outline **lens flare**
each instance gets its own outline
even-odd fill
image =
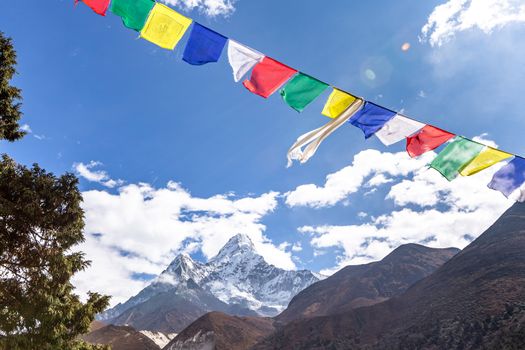
[[[365,72],[365,76],[370,80],[375,80],[376,78],[376,73],[371,69],[366,69]]]

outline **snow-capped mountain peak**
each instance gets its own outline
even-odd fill
[[[171,273],[181,274],[185,273],[189,270],[191,270],[195,268],[195,262],[189,255],[185,254],[180,254],[172,261],[166,270],[167,271]]]
[[[210,260],[213,261],[217,261],[222,260],[225,258],[229,259],[232,255],[247,255],[245,254],[253,255],[257,255],[254,244],[248,236],[244,234],[239,234],[232,237],[223,247],[215,257]]]
[[[150,300],[155,304],[155,308],[159,307],[154,300],[159,293],[170,293],[178,298],[191,298],[193,305],[198,305],[202,310],[213,311],[208,301],[198,301],[198,295],[202,296],[206,294],[226,306],[244,313],[247,311],[265,316],[273,316],[284,309],[294,295],[320,279],[308,270],[294,271],[287,271],[276,267],[267,263],[262,256],[258,254],[252,241],[247,235],[239,234],[234,236],[222,247],[217,255],[204,264],[194,260],[186,254],[179,254],[164,271],[136,296],[101,315],[101,319],[110,320],[132,308],[139,308]],[[169,309],[170,305],[159,305],[164,309]]]
[[[187,254],[179,254],[162,273],[156,280],[155,282],[176,285],[190,280],[190,279],[197,283],[199,283],[207,274],[205,266],[200,263],[195,261]]]

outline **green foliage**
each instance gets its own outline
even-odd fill
[[[95,293],[90,293],[87,301],[83,304],[74,293],[70,279],[76,273],[86,268],[90,263],[84,259],[84,254],[73,250],[75,246],[83,241],[83,211],[80,206],[82,199],[81,194],[77,187],[79,181],[72,173],[57,177],[35,165],[31,169],[17,164],[5,154],[0,162],[0,349],[37,349],[41,350],[62,349],[74,350],[103,349],[85,344],[79,340],[79,335],[86,333],[95,315],[107,307],[109,298]]]
[[[0,30],[0,140],[5,139],[9,141],[14,141],[24,136],[25,132],[19,129],[19,121],[22,115],[20,110],[22,97],[20,89],[10,85],[10,81],[16,73],[15,67],[17,62],[17,56],[12,44],[11,38],[6,37]]]

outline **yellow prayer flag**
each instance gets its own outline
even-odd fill
[[[486,147],[483,151],[479,153],[476,157],[461,170],[460,173],[463,176],[469,176],[477,173],[505,159],[512,157],[514,155],[490,147]]]
[[[160,3],[156,3],[149,16],[143,29],[140,34],[143,38],[163,48],[173,50],[176,45],[180,40],[192,22],[192,20],[178,13],[172,9]]]
[[[334,88],[327,101],[323,109],[322,114],[326,116],[331,118],[335,118],[339,116],[343,112],[355,101],[355,97],[338,89]]]

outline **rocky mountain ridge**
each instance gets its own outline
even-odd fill
[[[525,349],[525,245],[525,203],[516,203],[509,209],[485,232],[431,275],[417,282],[404,293],[384,302],[343,312],[292,321],[253,347],[258,350],[273,349],[460,349]]]

